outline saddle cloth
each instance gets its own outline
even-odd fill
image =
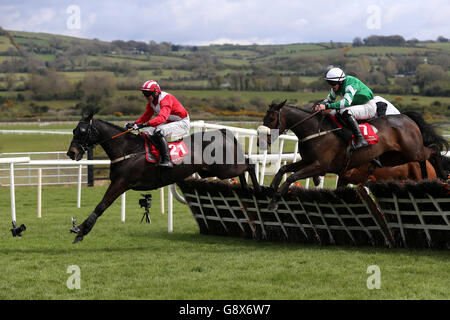
[[[170,157],[173,164],[180,164],[189,152],[183,140],[182,139],[171,142],[168,142],[169,152]],[[159,151],[143,133],[143,137],[145,141],[145,148],[146,160],[151,163],[159,163]]]
[[[378,143],[379,141],[378,135],[376,134],[378,131],[375,127],[368,123],[359,123],[360,130],[368,144],[371,145]],[[332,118],[337,125],[341,128],[344,127],[337,121],[335,116],[331,115]],[[353,134],[352,137],[353,141],[355,141],[355,138]]]

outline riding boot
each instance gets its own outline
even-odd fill
[[[159,158],[159,166],[161,166],[171,168],[174,166],[171,162],[169,152],[168,144],[164,136],[159,133],[161,132],[156,132],[152,137],[153,140],[160,153]]]
[[[368,146],[368,144],[362,134],[359,126],[356,120],[353,116],[348,113],[347,114],[346,119],[345,119],[348,126],[350,128],[354,135],[356,139],[356,141],[353,145],[354,150],[364,147]]]

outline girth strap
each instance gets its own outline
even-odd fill
[[[320,136],[325,135],[334,131],[340,130],[343,128],[337,128],[327,131],[319,132],[315,134],[310,135],[300,140],[299,139],[299,143],[302,143],[309,140]]]
[[[132,153],[134,154],[125,155],[127,156],[120,157],[111,161],[111,165],[112,164],[128,159],[136,157],[139,153]]]

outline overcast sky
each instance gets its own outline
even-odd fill
[[[309,1],[287,0],[149,0],[142,1],[94,0],[73,0],[69,1],[45,0],[34,1],[28,0],[0,0],[0,27],[10,30],[53,33],[91,39],[95,38],[106,41],[123,40],[170,42],[174,44],[197,45],[205,45],[213,43],[256,44],[281,44],[305,42],[351,41],[356,37],[364,38],[371,35],[401,35],[407,40],[414,38],[421,40],[435,40],[439,35],[450,39],[450,0],[401,0],[397,1],[375,0],[350,1],[346,0],[332,1],[319,0]]]

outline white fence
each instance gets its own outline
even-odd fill
[[[39,167],[26,163],[17,163],[15,166],[15,186],[37,186],[40,181],[44,185],[58,185],[77,184],[79,179],[79,168],[78,164],[73,166],[61,165],[58,163],[51,165],[47,164]],[[0,153],[0,158],[19,157],[27,157],[33,160],[67,160],[66,151],[58,151],[54,152],[27,152],[5,153]],[[9,169],[0,167],[0,186],[9,186]],[[81,175],[83,184],[87,183],[87,177],[86,166],[82,166],[82,175]],[[38,169],[42,169],[41,176],[39,179],[38,175]]]
[[[9,186],[11,191],[11,212],[12,220],[16,222],[15,201],[15,186],[22,185],[38,185],[38,201],[37,216],[41,217],[41,189],[43,184],[60,184],[62,177],[69,176],[72,178],[76,177],[76,181],[67,182],[63,184],[77,184],[78,188],[77,197],[77,207],[81,208],[81,186],[87,182],[83,178],[87,175],[82,172],[86,170],[87,165],[109,165],[111,160],[83,160],[77,161],[56,159],[52,160],[31,160],[31,157],[43,154],[30,152],[28,153],[0,154],[0,172],[8,172],[9,184],[1,182],[0,186]],[[282,135],[278,137],[279,144],[278,152],[274,154],[270,154],[265,151],[261,153],[254,152],[256,149],[257,131],[253,129],[247,129],[207,123],[203,121],[195,121],[190,124],[194,131],[226,128],[232,131],[242,146],[248,150],[247,155],[256,165],[257,174],[260,184],[263,184],[265,176],[275,174],[281,166],[287,163],[300,160],[300,156],[298,153],[298,140],[296,136],[292,135]],[[173,206],[173,198],[175,189],[169,187],[167,199],[168,201],[168,231],[172,233],[173,227],[173,218],[172,214]],[[43,178],[47,177],[42,171],[50,169],[59,171],[57,176],[59,180],[57,183],[48,182],[43,183]],[[19,172],[27,171],[27,175],[28,183],[16,184],[16,180],[15,169]],[[285,141],[291,141],[295,142],[293,153],[284,153]],[[122,196],[121,215],[121,221],[125,222],[125,192]],[[161,188],[161,209],[164,213],[164,188]],[[76,170],[76,173],[66,174],[59,174],[66,169]],[[57,154],[59,157],[66,152],[55,152],[50,154]],[[28,155],[25,157],[10,157],[12,155]],[[179,195],[175,193],[175,197],[179,200],[184,201]],[[306,179],[305,188],[309,187],[309,179]],[[321,182],[319,188],[323,187],[323,177],[321,177]],[[1,168],[2,165],[9,165],[9,168]],[[66,132],[58,134],[72,134]],[[31,172],[35,172],[35,174],[31,175]],[[8,157],[4,158],[6,154]],[[248,180],[248,173],[246,177]]]
[[[272,175],[276,173],[280,167],[288,162],[296,161],[300,159],[298,152],[298,140],[296,136],[292,135],[281,135],[278,140],[278,152],[274,154],[269,154],[265,151],[259,154],[256,150],[257,131],[253,129],[247,129],[208,123],[201,121],[192,121],[191,126],[193,131],[219,129],[225,128],[232,131],[242,146],[248,149],[248,156],[255,162],[258,179],[262,184],[265,175]],[[52,166],[48,165],[42,166],[42,185],[74,184],[78,184],[79,178],[79,166],[75,163],[71,166],[64,164],[55,163]],[[25,163],[15,165],[15,186],[38,186],[38,170],[37,166]],[[56,160],[67,159],[66,151],[59,151],[55,152],[29,152],[7,153],[0,153],[0,157],[29,157],[33,160]],[[0,133],[33,134],[61,134],[72,135],[72,131],[30,130],[0,130]],[[0,168],[0,186],[9,186],[9,168]],[[293,152],[287,153],[284,151],[285,141],[295,141],[295,146]],[[82,170],[81,177],[83,185],[87,183],[87,167],[83,165]],[[309,185],[309,179],[306,179],[306,189]],[[323,186],[323,178],[320,185]],[[248,179],[248,172],[245,177]]]
[[[42,192],[42,186],[54,184],[77,184],[77,207],[81,208],[81,186],[87,182],[85,178],[87,165],[109,165],[111,160],[83,160],[77,161],[67,160],[64,151],[43,153],[39,152],[7,153],[0,154],[0,186],[10,186],[11,198],[11,219],[16,222],[15,199],[15,186],[36,185],[38,189],[37,210],[37,216],[41,218]],[[265,175],[275,173],[281,165],[287,162],[299,160],[297,137],[289,135],[279,136],[280,146],[278,154],[269,154],[265,151],[259,154],[255,152],[256,148],[257,131],[253,129],[248,129],[212,124],[201,121],[194,121],[190,124],[194,131],[226,128],[232,131],[242,146],[248,150],[248,157],[255,163],[259,181],[263,183]],[[177,192],[174,187],[169,187],[167,193],[168,209],[168,231],[173,232],[173,192]],[[294,153],[283,153],[284,140],[296,141]],[[125,222],[125,192],[121,199],[121,221]],[[54,134],[56,132],[31,130],[30,131],[20,130],[19,134],[33,133],[48,134]],[[161,211],[164,212],[164,188],[161,188]],[[43,156],[52,157],[57,159],[47,160],[31,160],[34,158]],[[276,163],[270,170],[266,170],[269,163]],[[175,193],[176,200],[183,201],[179,194]],[[73,134],[70,132],[57,132],[57,134]],[[2,164],[7,164],[10,168],[2,168]],[[44,174],[50,170],[53,174]],[[53,177],[56,181],[47,181]],[[71,173],[64,173],[69,169]],[[21,182],[17,183],[18,178]]]

